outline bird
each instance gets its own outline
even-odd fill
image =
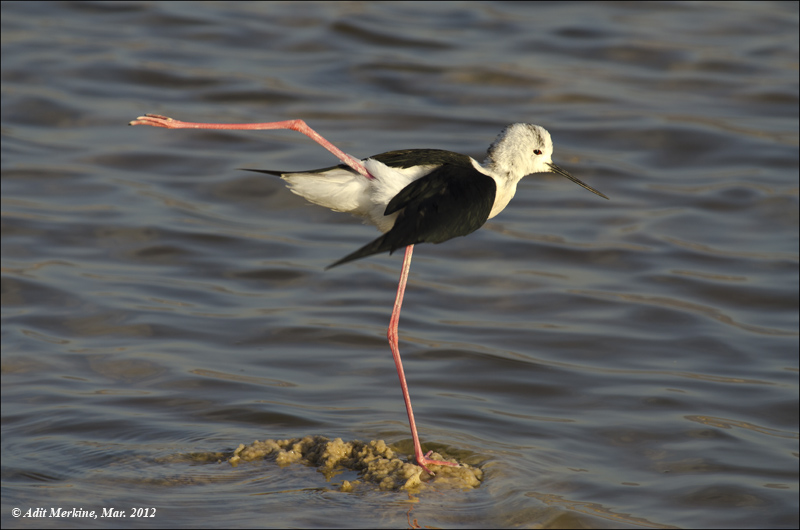
[[[315,204],[340,212],[350,213],[377,227],[381,236],[328,266],[328,269],[376,254],[405,249],[398,287],[387,336],[400,382],[414,445],[416,463],[429,475],[434,475],[429,466],[460,466],[455,462],[431,459],[432,450],[423,455],[399,351],[398,340],[399,317],[409,273],[414,246],[421,243],[440,243],[474,232],[502,211],[514,196],[518,184],[523,177],[537,173],[555,173],[604,198],[609,198],[552,162],[553,143],[549,132],[541,126],[528,123],[514,123],[504,127],[490,146],[482,163],[469,156],[441,149],[408,149],[389,151],[363,159],[346,154],[299,119],[275,122],[226,124],[185,122],[155,114],[146,114],[128,123],[173,129],[185,128],[235,130],[263,130],[290,129],[304,134],[335,155],[342,163],[334,166],[304,171],[248,170],[278,176],[285,181],[292,192]]]

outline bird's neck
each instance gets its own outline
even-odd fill
[[[490,213],[489,220],[499,214],[509,203],[514,196],[516,191],[518,180],[506,179],[499,179],[494,176],[497,188],[494,204]]]
[[[497,215],[509,204],[510,200],[514,197],[518,183],[522,177],[514,174],[507,169],[501,169],[491,158],[487,158],[482,165],[474,163],[482,172],[492,177],[495,182],[497,187],[494,204],[489,216],[489,220]]]

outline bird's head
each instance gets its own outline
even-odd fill
[[[585,184],[558,166],[552,163],[553,143],[549,132],[540,126],[526,123],[517,123],[506,126],[499,134],[488,150],[484,167],[496,174],[516,182],[524,176],[534,173],[552,172],[560,175],[604,198],[609,199],[605,195]]]
[[[524,123],[516,123],[507,126],[499,134],[488,150],[485,164],[490,166],[495,172],[505,174],[518,179],[532,173],[549,172],[553,148],[551,137],[547,130],[540,126]]]

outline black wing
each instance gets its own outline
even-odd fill
[[[466,166],[462,164],[459,158],[456,164],[445,164],[408,185],[389,202],[384,215],[400,212],[392,229],[377,239],[329,266],[330,268],[377,253],[390,252],[406,246],[425,242],[440,243],[456,237],[468,235],[482,226],[488,218],[495,200],[496,186],[494,179],[478,171],[470,164]],[[384,155],[405,152],[395,151]]]
[[[390,167],[397,168],[406,168],[415,166],[436,165],[450,165],[473,168],[470,157],[457,153],[445,150],[433,149],[407,149],[405,150],[397,150],[383,153],[370,157]]]
[[[447,164],[472,168],[470,157],[446,150],[430,149],[407,149],[387,152],[368,157],[394,168],[406,168],[421,165],[438,165]],[[343,164],[304,171],[286,171],[251,169],[242,168],[248,171],[270,174],[277,176],[294,173],[323,173],[336,168],[355,172],[351,167]]]

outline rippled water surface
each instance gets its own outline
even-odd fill
[[[2,4],[2,527],[565,527],[797,527],[798,515],[798,4],[356,3],[68,3]],[[479,157],[505,124],[523,120],[547,127],[555,142],[554,161],[612,198],[608,202],[554,175],[528,176],[506,211],[466,238],[417,247],[400,327],[401,346],[423,444],[484,470],[481,487],[469,490],[382,491],[368,482],[344,492],[341,483],[359,479],[357,473],[323,474],[315,467],[264,460],[235,466],[197,455],[228,454],[243,442],[311,436],[391,443],[401,454],[410,452],[410,434],[385,334],[402,256],[380,255],[327,271],[325,267],[378,235],[354,218],[307,204],[276,179],[238,168],[308,169],[336,163],[329,153],[295,131],[194,131],[125,126],[146,111],[191,121],[240,122],[301,118],[350,154],[364,157],[392,149],[433,146]],[[46,517],[34,509],[121,510],[126,518]],[[153,518],[132,517],[131,508],[146,508]]]

